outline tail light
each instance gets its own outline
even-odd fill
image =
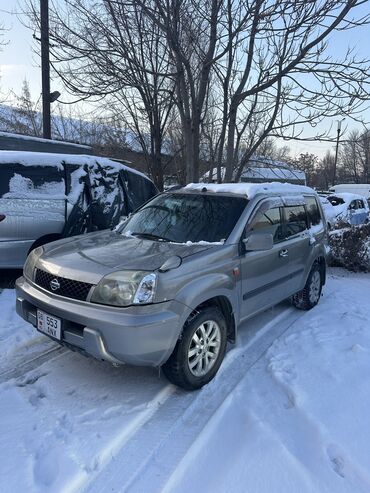
[[[0,214],[0,222],[2,222],[6,217],[6,215],[2,214]]]

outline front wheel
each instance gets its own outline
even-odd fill
[[[225,354],[227,342],[227,330],[225,318],[217,307],[208,307],[202,309],[193,317],[186,322],[181,336],[176,345],[174,350],[169,359],[163,366],[163,370],[167,378],[174,384],[187,390],[195,390],[200,388],[214,378],[221,364]]]
[[[308,310],[314,307],[319,301],[321,295],[322,287],[322,278],[320,269],[319,265],[315,263],[312,268],[309,275],[304,288],[293,296],[292,299],[293,304],[299,309]]]

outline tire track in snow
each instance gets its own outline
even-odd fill
[[[162,490],[163,486],[195,439],[206,425],[208,421],[249,370],[265,353],[277,338],[281,337],[291,326],[306,314],[293,308],[288,308],[256,330],[254,336],[245,346],[232,351],[214,380],[200,391],[189,393],[175,388],[173,394],[140,429],[124,445],[104,468],[88,478],[82,491],[90,493],[99,493],[103,491],[128,492],[146,492],[149,484],[151,493]],[[257,322],[253,319],[249,323]]]
[[[0,373],[0,384],[5,383],[6,381],[24,376],[31,371],[38,368],[45,363],[53,360],[65,354],[68,350],[58,345],[59,346],[47,350],[36,356],[19,364],[15,368],[7,369]]]
[[[121,451],[125,450],[125,444],[136,436],[137,431],[143,429],[147,423],[158,410],[176,390],[176,387],[169,383],[159,392],[155,395],[147,405],[146,410],[140,413],[133,421],[128,428],[125,427],[117,431],[115,436],[104,449],[100,450],[98,460],[104,472],[110,464],[114,463],[115,468],[120,471],[120,465],[116,459]],[[79,493],[85,490],[86,486],[95,478],[96,474],[89,473],[82,471],[74,477],[67,487],[63,489],[63,493]],[[109,487],[103,484],[98,489],[99,493],[109,491]]]

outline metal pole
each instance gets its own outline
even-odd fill
[[[336,179],[336,170],[337,166],[338,150],[339,146],[340,130],[339,126],[338,125],[337,134],[336,147],[334,164],[333,177],[333,186],[335,185]]]
[[[51,127],[50,104],[50,73],[49,50],[49,11],[48,0],[40,0],[41,33],[41,60],[42,82],[42,97],[43,119],[43,137],[47,139],[51,139]]]
[[[341,125],[345,118],[341,119],[343,120],[338,120],[337,123],[338,123],[337,128],[337,132],[336,147],[334,164],[333,177],[333,183],[332,185],[334,186],[336,182],[336,176],[337,164],[339,145],[340,135],[341,129]]]

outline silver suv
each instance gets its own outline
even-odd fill
[[[117,364],[160,366],[170,381],[186,389],[197,389],[211,380],[219,369],[225,354],[227,342],[234,342],[240,322],[289,297],[297,308],[308,310],[318,303],[326,275],[326,225],[317,195],[311,188],[281,184],[242,184],[206,185],[193,184],[181,189],[158,195],[114,229],[61,240],[38,248],[29,255],[21,278],[17,280],[17,313],[40,331],[74,350]]]

